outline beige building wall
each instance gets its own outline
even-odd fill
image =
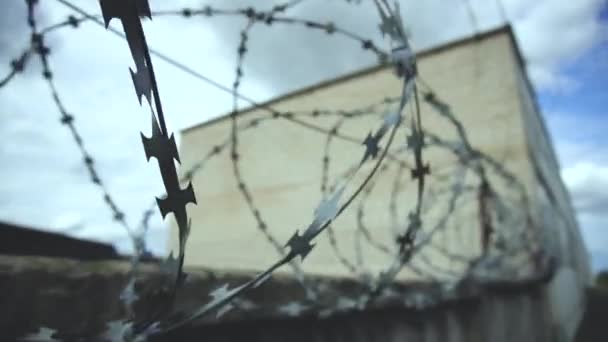
[[[467,130],[472,145],[500,162],[524,184],[530,197],[539,189],[532,158],[540,158],[530,152],[530,136],[539,132],[527,130],[528,120],[523,98],[530,91],[522,81],[522,66],[509,28],[496,31],[418,54],[418,66],[421,77],[443,101],[447,102]],[[254,205],[279,244],[284,244],[298,228],[301,232],[311,222],[314,210],[321,198],[320,186],[326,135],[283,119],[269,119],[239,133],[239,158],[243,180],[252,192]],[[224,148],[220,154],[206,162],[192,181],[199,205],[188,206],[192,227],[186,253],[186,265],[237,270],[263,270],[279,258],[277,252],[260,231],[234,176],[230,156],[230,148]],[[401,82],[388,67],[376,67],[270,101],[268,105],[280,111],[305,112],[316,110],[355,110],[401,94]],[[467,193],[457,200],[455,212],[450,216],[445,229],[433,236],[433,247],[423,249],[411,263],[437,278],[450,278],[462,272],[467,265],[460,258],[469,260],[481,254],[477,193]],[[375,178],[375,186],[365,203],[364,220],[375,241],[385,244],[394,254],[393,227],[389,210],[389,199],[397,174],[397,164],[387,162],[388,168]],[[231,122],[228,117],[183,130],[180,150],[182,174],[198,162],[214,147],[230,139]],[[301,266],[306,272],[336,276],[354,276],[338,259],[330,244],[328,233],[324,231],[316,240],[316,246]],[[362,241],[357,229],[357,206],[356,202],[332,224],[340,252],[347,260],[357,263],[357,241]],[[450,186],[459,167],[453,154],[432,147],[425,149],[424,156],[431,166],[432,176],[426,189],[440,191]],[[329,180],[334,181],[350,167],[358,163],[364,150],[362,144],[334,139],[330,147]],[[347,121],[339,129],[340,133],[363,140],[371,129],[377,129],[381,123],[384,106],[377,112]],[[425,129],[448,140],[458,139],[457,130],[429,106],[422,103],[422,121]],[[376,274],[389,266],[394,257],[362,242],[362,269]],[[414,207],[415,185],[406,173],[397,203],[401,223]],[[446,209],[449,197],[438,195],[425,203],[429,208],[423,217],[424,229],[428,233]],[[517,205],[517,195],[512,187],[493,174],[489,175],[497,191],[507,202]],[[264,110],[249,110],[239,115],[239,124],[270,117]],[[330,129],[339,118],[320,116],[314,119],[304,116],[299,120]],[[399,128],[392,152],[403,146],[407,128]],[[399,279],[417,279],[422,276],[411,270],[406,269],[399,274]],[[368,162],[352,183],[358,186],[373,164]],[[171,235],[171,247],[176,250],[176,228],[173,224]],[[465,183],[474,185],[478,180],[468,172]],[[412,164],[411,153],[405,153],[402,159]],[[553,177],[553,187],[563,186],[558,178]],[[347,187],[343,201],[355,189]],[[404,112],[408,123],[411,113],[409,109]],[[561,229],[575,229],[570,222]],[[291,272],[287,265],[278,272]],[[526,229],[522,227],[509,227],[513,231]],[[557,196],[564,196],[562,188]],[[542,226],[542,218],[535,223]],[[578,262],[585,265],[580,256]]]

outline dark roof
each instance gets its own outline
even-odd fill
[[[8,223],[0,222],[0,254],[8,255],[29,256],[42,256],[72,258],[86,260],[116,259],[121,258],[112,245],[86,240],[74,238],[59,234]]]
[[[436,54],[458,46],[467,44],[473,41],[482,39],[506,32],[512,40],[517,59],[524,72],[529,88],[534,99],[535,99],[535,94],[524,68],[525,64],[511,26],[506,25],[471,36],[455,40],[451,42],[427,49],[422,50],[416,53],[417,58]],[[390,66],[383,64],[377,64],[360,70],[306,87],[276,97],[264,102],[253,105],[240,111],[241,114],[260,108],[269,107],[278,102],[302,95],[319,89],[366,75]],[[229,118],[231,114],[225,114],[204,122],[182,129],[181,132],[183,134],[189,131],[216,123]]]

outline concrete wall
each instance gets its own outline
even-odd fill
[[[444,101],[448,102],[468,132],[473,145],[502,163],[518,177],[528,179],[532,177],[516,76],[513,70],[520,66],[513,54],[510,35],[505,31],[420,55],[418,62],[420,73],[424,79]],[[320,181],[325,136],[282,119],[262,122],[257,128],[244,131],[239,136],[239,153],[243,177],[253,193],[254,204],[280,243],[285,243],[295,230],[305,228],[312,218],[313,211],[321,198]],[[229,149],[225,149],[220,155],[210,160],[192,180],[199,205],[189,208],[193,225],[186,255],[186,264],[233,269],[260,270],[276,260],[277,254],[260,231],[244,199],[238,191],[238,183],[232,172]],[[385,98],[399,95],[401,84],[390,68],[376,68],[357,75],[274,101],[270,105],[278,110],[296,112],[318,109],[339,110],[352,110],[380,102]],[[457,212],[452,216],[445,233],[437,234],[434,243],[454,253],[472,258],[480,254],[480,233],[478,205],[474,194],[460,200]],[[181,150],[182,170],[186,170],[200,160],[212,147],[230,138],[230,119],[183,131]],[[393,247],[387,200],[396,174],[395,168],[390,168],[379,179],[366,207],[365,218],[371,226],[375,238]],[[319,274],[353,276],[337,259],[328,241],[327,233],[318,237],[317,245],[303,265],[305,271]],[[360,160],[363,150],[360,144],[336,140],[331,146],[330,179],[334,180],[345,170]],[[412,262],[438,277],[444,277],[447,271],[460,273],[466,266],[428,247]],[[353,206],[333,224],[341,251],[350,260],[355,260],[356,212]],[[449,140],[457,139],[456,130],[425,103],[422,110],[424,128]],[[453,174],[457,164],[454,155],[429,147],[424,153],[436,175]],[[378,127],[382,112],[347,122],[340,129],[341,133],[363,139],[370,129]],[[386,267],[392,258],[372,248],[365,248],[363,257],[368,271],[377,272]],[[399,214],[403,222],[414,203],[415,188],[411,185],[399,196]],[[424,217],[426,227],[432,227],[443,211],[439,204]],[[333,117],[321,117],[316,119],[302,118],[307,122],[330,128],[337,119]],[[267,112],[254,110],[241,115],[240,123],[267,116]],[[498,190],[512,200],[512,191],[508,186],[497,181]],[[447,186],[449,182],[434,178],[427,183],[429,188]],[[399,130],[395,146],[403,145],[405,130]],[[406,270],[400,274],[402,279],[414,279],[417,275]],[[172,231],[171,238],[174,247],[176,234]],[[428,267],[428,260],[437,267]]]
[[[416,306],[414,298],[434,298],[438,286],[431,284],[401,287],[400,301],[391,296],[381,298],[365,310],[334,310],[332,315],[322,315],[320,310],[310,310],[288,318],[281,308],[292,300],[303,300],[304,292],[293,278],[276,276],[262,286],[244,294],[236,308],[219,317],[214,314],[203,317],[199,324],[155,337],[150,341],[405,341],[449,341],[453,342],[554,341],[559,331],[552,323],[549,301],[544,280],[502,287],[467,283],[455,289],[458,295],[420,307]],[[3,296],[3,305],[0,311],[0,328],[3,341],[14,341],[43,327],[57,331],[65,342],[79,336],[88,341],[105,330],[107,322],[123,319],[127,316],[119,297],[129,279],[129,263],[125,261],[83,261],[55,258],[0,256],[0,286]],[[179,291],[176,306],[178,312],[191,312],[210,300],[209,292],[227,283],[238,284],[250,279],[251,274],[213,272],[209,270],[188,268],[189,279]],[[147,317],[164,302],[158,300],[158,291],[166,280],[157,264],[145,263],[140,268],[136,290],[139,296],[134,308],[136,322]],[[360,291],[358,282],[346,279],[316,278],[314,280],[328,289],[319,300],[334,309],[340,298],[355,298]]]
[[[592,280],[592,273],[590,268],[589,257],[581,235],[569,194],[560,176],[560,166],[550,136],[534,98],[533,93],[522,69],[518,68],[516,73],[526,136],[528,152],[533,173],[531,181],[535,186],[532,190],[531,197],[537,210],[535,217],[538,225],[544,227],[548,239],[555,238],[555,240],[547,242],[553,245],[553,253],[558,256],[562,265],[577,270],[583,283],[588,286]]]
[[[311,317],[284,319],[245,321],[207,326],[183,330],[166,337],[166,340],[194,341],[200,339],[207,341],[305,341],[334,342],[341,341],[364,342],[392,342],[403,341],[426,342],[553,342],[557,340],[556,331],[549,326],[550,314],[545,308],[546,298],[540,289],[516,293],[499,293],[454,303],[437,308],[422,311],[398,309],[377,310],[349,313],[327,319]]]
[[[585,306],[585,288],[591,284],[592,276],[589,259],[569,196],[560,175],[560,168],[551,139],[522,68],[516,72],[519,86],[519,96],[521,103],[529,155],[533,172],[530,186],[534,221],[536,226],[543,228],[543,243],[548,251],[559,261],[556,275],[548,285],[548,292],[555,329],[561,331],[566,340],[572,340],[583,317]]]
[[[571,340],[584,310],[584,288],[590,281],[589,262],[567,191],[560,177],[559,166],[551,141],[535,102],[533,91],[526,77],[522,60],[511,32],[506,29],[419,54],[418,67],[423,80],[452,110],[467,131],[472,145],[498,162],[522,184],[529,202],[524,203],[513,185],[506,182],[495,172],[488,173],[492,186],[512,215],[501,222],[493,220],[494,229],[511,241],[524,240],[524,235],[549,252],[559,262],[556,274],[543,293],[550,317],[545,323],[562,339]],[[262,121],[255,129],[248,129],[239,134],[239,158],[243,180],[252,192],[254,205],[279,243],[285,243],[295,230],[305,228],[312,218],[313,212],[321,197],[320,184],[326,135],[282,119]],[[253,271],[262,270],[278,258],[278,254],[260,231],[234,177],[230,157],[230,148],[226,148],[193,177],[193,184],[200,205],[190,208],[193,226],[186,254],[186,265]],[[400,280],[454,280],[465,271],[467,264],[459,259],[471,260],[481,254],[481,228],[477,193],[461,197],[444,230],[434,235],[432,243],[415,256],[410,264],[425,272],[423,276],[407,268],[398,275]],[[294,113],[317,110],[355,110],[399,95],[401,85],[391,69],[377,67],[283,97],[268,103],[275,109]],[[365,219],[374,238],[395,251],[388,199],[398,173],[394,164],[387,162],[388,168],[375,178],[375,186],[365,205]],[[361,262],[363,270],[376,274],[386,268],[393,258],[366,244],[357,255],[357,200],[333,225],[340,254],[348,260]],[[211,149],[230,137],[231,120],[221,119],[183,132],[181,151],[182,172],[196,163]],[[358,277],[339,261],[326,233],[317,237],[316,246],[303,265],[304,271],[315,274],[353,278]],[[432,177],[427,183],[427,190],[438,190],[451,185],[459,166],[454,155],[433,147],[424,150],[424,157],[431,165]],[[343,172],[360,160],[363,150],[360,144],[334,139],[330,147],[329,180],[337,180]],[[422,103],[423,128],[447,140],[457,141],[457,130],[428,105]],[[377,128],[385,108],[379,107],[373,113],[347,122],[340,127],[339,133],[363,139],[371,129]],[[524,277],[536,273],[530,254],[518,253],[508,258],[515,273],[504,273],[504,277]],[[441,218],[449,197],[437,197],[423,217],[423,230],[430,231]],[[401,190],[397,199],[399,217],[402,223],[415,204],[415,185],[411,182]],[[301,117],[302,121],[330,129],[339,118],[321,116],[315,119]],[[239,122],[245,124],[255,119],[265,119],[270,115],[262,110],[248,110],[240,116]],[[396,148],[402,147],[407,127],[397,132]],[[465,183],[478,185],[479,179],[468,173]],[[364,168],[361,177],[355,178],[356,185],[369,170]],[[176,234],[174,226],[171,238],[174,247]],[[512,305],[506,303],[503,310],[510,310]],[[412,157],[405,155],[404,160],[411,163]],[[289,267],[278,272],[289,273]]]

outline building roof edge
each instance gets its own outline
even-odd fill
[[[377,64],[368,67],[311,85],[272,98],[266,101],[252,105],[239,111],[239,115],[243,115],[256,109],[267,109],[278,102],[282,101],[346,81],[378,71],[390,66],[386,64]],[[419,58],[431,55],[475,41],[503,33],[508,33],[514,44],[517,60],[524,70],[524,74],[536,106],[536,95],[532,87],[524,68],[525,63],[512,29],[510,25],[504,25],[486,31],[462,38],[457,39],[444,44],[421,50],[416,53],[416,57]],[[230,117],[230,112],[206,121],[181,129],[179,133],[184,134],[195,129],[208,126],[222,121]]]

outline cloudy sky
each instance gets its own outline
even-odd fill
[[[503,24],[506,17],[513,25],[560,159],[563,177],[570,190],[595,269],[608,268],[608,195],[607,119],[603,110],[608,107],[608,6],[605,0],[502,0],[503,12],[496,1],[469,0],[475,16],[472,21],[463,0],[401,0],[402,14],[416,48],[430,47]],[[90,181],[80,155],[67,129],[59,123],[59,114],[40,75],[40,64],[34,59],[24,73],[0,90],[0,178],[0,220],[12,222],[114,243],[123,250],[129,249],[123,228],[113,222],[99,191]],[[93,23],[84,23],[78,29],[64,28],[48,35],[47,42],[51,49],[50,62],[60,94],[97,165],[101,177],[133,226],[139,221],[140,214],[163,189],[156,164],[146,162],[141,148],[140,131],[149,132],[148,113],[138,105],[127,69],[132,63],[126,43]],[[360,50],[359,45],[338,36],[331,36],[298,27],[258,25],[252,29],[242,93],[259,101],[373,64],[376,59]],[[232,84],[240,29],[245,25],[244,19],[228,17],[206,18],[158,17],[144,24],[149,45],[226,86]],[[230,95],[179,71],[160,60],[155,60],[155,67],[170,131],[175,131],[226,112],[232,103]],[[344,0],[307,0],[291,11],[290,15],[325,22],[331,22],[383,44],[377,28],[377,15],[369,0],[353,6]],[[5,0],[0,15],[0,78],[9,71],[9,62],[27,46],[29,38],[24,0]],[[37,15],[42,27],[64,20],[72,12],[55,0],[42,0]],[[158,216],[154,216],[149,242],[153,251],[164,253],[166,232]],[[199,7],[200,1],[157,1],[150,1],[153,10]],[[97,0],[72,0],[75,4],[94,14],[100,14]],[[248,1],[206,1],[223,8],[245,7]],[[255,1],[259,9],[272,7],[273,1]],[[120,23],[114,22],[112,26],[120,29]]]

